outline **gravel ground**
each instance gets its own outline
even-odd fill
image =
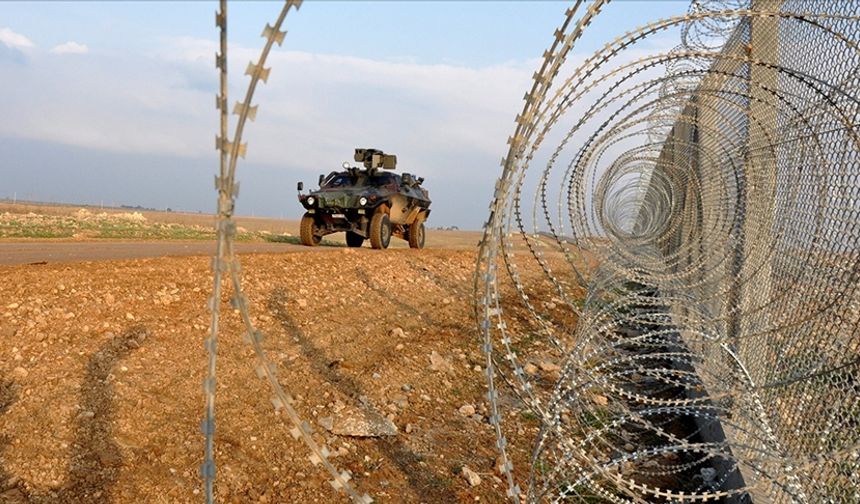
[[[206,364],[203,342],[210,322],[205,300],[212,288],[208,257],[175,257],[107,262],[0,266],[0,502],[202,502],[199,472],[204,442],[199,430],[204,401],[201,385]],[[379,502],[504,502],[505,488],[495,470],[494,436],[485,416],[483,364],[469,300],[475,253],[467,250],[359,250],[322,248],[313,253],[244,256],[242,275],[256,321],[267,336],[265,343],[285,387],[297,397],[296,407],[334,451],[334,464],[352,472],[356,486]],[[324,474],[309,463],[305,447],[292,439],[286,419],[273,412],[266,383],[256,378],[251,350],[241,342],[239,317],[227,309],[225,300],[223,334],[219,342],[217,416],[218,502],[344,502],[330,487]],[[394,436],[364,438],[331,433],[319,424],[362,404],[389,418],[398,429]],[[505,420],[516,467],[526,467],[536,421],[512,408]],[[514,322],[512,331],[526,332]]]

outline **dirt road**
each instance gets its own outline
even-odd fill
[[[0,265],[42,264],[150,258],[186,256],[202,256],[213,255],[215,248],[215,242],[203,241],[180,242],[160,241],[147,242],[143,241],[40,241],[0,242]],[[317,251],[325,249],[321,247],[312,248],[286,243],[264,243],[237,243],[237,249],[240,254],[253,253],[283,253]]]

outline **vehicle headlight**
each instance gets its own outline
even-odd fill
[[[306,201],[308,205],[312,205],[315,203],[315,199],[313,196],[309,196],[306,200]]]
[[[362,206],[366,205],[368,201],[367,198],[362,196],[359,200],[360,205]]]

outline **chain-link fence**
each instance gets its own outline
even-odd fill
[[[848,0],[695,0],[687,10],[622,34],[589,56],[574,52],[582,36],[614,8],[616,17],[633,6],[599,1],[574,4],[545,54],[511,136],[482,242],[475,285],[494,426],[513,500],[611,502],[860,502],[860,294],[857,290],[860,254],[860,2]],[[541,431],[533,447],[529,471],[513,470],[504,433],[511,392],[541,420]],[[551,384],[534,373],[533,363],[549,359],[561,365]],[[523,270],[542,270],[544,282],[524,281]],[[527,313],[531,326],[516,323]],[[546,346],[532,345],[536,333]]]

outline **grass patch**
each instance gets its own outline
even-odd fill
[[[298,245],[302,245],[301,238],[297,236],[279,235],[262,235],[264,240],[264,241],[272,243],[285,243]],[[319,246],[336,247],[346,247],[345,243],[331,241],[324,238],[321,242]]]
[[[0,215],[0,239],[5,238],[57,239],[62,238],[147,240],[204,241],[215,240],[217,236],[215,228],[208,226],[156,223],[149,222],[138,214],[123,214],[119,216],[112,214],[98,214],[86,213],[70,216],[43,215],[31,213],[26,215],[5,213]],[[240,242],[263,241],[293,243],[299,243],[298,238],[271,235],[264,232],[250,232],[244,231],[237,234],[235,239]],[[342,246],[338,244],[324,241],[322,245],[333,246]]]
[[[57,229],[40,227],[18,226],[5,226],[0,226],[0,237],[13,238],[34,238],[45,239],[68,238],[74,236],[74,231],[67,229]]]

